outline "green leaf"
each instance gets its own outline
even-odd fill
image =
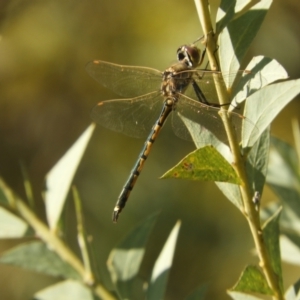
[[[85,286],[81,283],[77,281],[71,280],[65,280],[67,281],[60,282],[54,285],[52,285],[40,291],[35,294],[35,299],[44,300],[64,300],[68,299],[77,300],[94,300],[93,295],[91,291]]]
[[[269,84],[279,80],[287,79],[288,75],[286,71],[276,60],[266,57],[261,56],[253,57],[245,69],[251,73],[244,72],[238,83],[234,88],[234,92],[233,93],[234,97],[232,100],[233,105],[230,106],[230,110],[234,109],[252,94],[258,90]]]
[[[0,186],[0,203],[7,204],[8,202],[7,198],[6,197],[5,193],[2,188],[2,186]]]
[[[267,221],[264,225],[263,228],[263,235],[265,243],[271,262],[272,267],[274,272],[277,276],[281,290],[282,292],[283,290],[283,282],[282,278],[281,259],[280,250],[279,237],[280,233],[279,226],[279,220],[281,212],[281,208],[279,208],[275,214],[269,219]]]
[[[232,155],[229,147],[222,142],[211,132],[199,124],[190,120],[189,119],[182,116],[180,117],[187,128],[195,144],[197,149],[200,148],[204,147],[208,145],[211,145],[221,153],[225,159],[229,162],[232,160]],[[226,134],[223,124],[221,129],[220,127],[219,130],[223,130],[225,136]]]
[[[232,19],[235,13],[235,1],[227,0],[222,0],[219,7],[217,11],[216,22],[216,33],[219,34],[227,25]]]
[[[293,237],[295,238],[290,238],[290,235],[281,235],[280,238],[280,242],[281,256],[282,260],[291,264],[297,265],[300,266],[300,239],[299,235],[295,236]]]
[[[243,9],[244,9],[246,5],[249,5],[249,0],[234,0],[236,1],[228,0],[222,0],[219,7],[217,12],[216,23],[216,32],[218,35],[236,15],[238,13]]]
[[[24,163],[24,162],[21,161],[20,163],[22,175],[23,177],[23,181],[26,197],[27,200],[29,204],[32,209],[35,207],[35,202],[33,194],[33,189],[30,178],[28,172],[28,171]]]
[[[136,277],[140,267],[145,251],[145,247],[158,215],[157,213],[149,217],[130,232],[110,253],[107,264],[112,280],[116,287],[118,292],[122,299],[135,299],[142,296],[135,296],[136,285]]]
[[[147,299],[152,300],[160,299],[164,299],[164,296],[170,271],[172,264],[174,254],[177,240],[181,222],[179,220],[175,225],[168,238],[159,256],[156,261],[153,269],[150,283],[149,287],[147,291]]]
[[[268,159],[269,132],[267,129],[264,134],[258,140],[251,150],[248,156],[247,163],[247,172],[250,183],[252,187],[253,193],[258,190],[262,195],[262,190],[265,179]],[[223,193],[239,210],[243,211],[243,202],[239,187],[238,185],[228,183],[216,182],[216,184]]]
[[[269,154],[270,136],[270,127],[268,127],[263,133],[255,144],[252,148],[247,158],[247,166],[246,170],[247,170],[248,179],[252,187],[253,192],[258,191],[262,195],[263,188],[264,186],[267,173],[268,161]]]
[[[227,198],[229,200],[240,210],[242,211],[243,209],[243,202],[240,190],[238,185],[227,183],[219,182],[215,182],[218,187]]]
[[[298,169],[299,163],[296,151],[292,146],[285,142],[277,138],[273,137],[271,139],[271,145],[269,162],[267,180],[268,183],[274,185],[289,188],[297,191],[300,187]]]
[[[29,228],[27,224],[21,219],[8,211],[1,207],[0,208],[0,238],[19,238],[25,236],[27,231]]]
[[[255,292],[253,293],[258,293],[266,295],[271,295],[273,294],[271,289],[270,289],[264,276],[259,269],[255,266],[247,266],[243,272],[235,286],[230,290],[232,291],[236,291],[248,293]]]
[[[209,144],[211,145],[221,153],[224,158],[230,163],[232,160],[232,155],[229,147],[217,139],[210,131],[206,130],[202,130],[202,126],[185,118],[181,118],[187,127],[190,133],[197,148],[205,147]],[[221,182],[215,182],[220,189],[229,200],[240,209],[242,210],[243,204],[239,188],[236,184],[225,183]],[[201,132],[201,134],[198,133]]]
[[[255,296],[239,292],[231,291],[226,292],[231,296],[232,299],[237,300],[260,300],[262,299]]]
[[[14,207],[14,195],[12,191],[2,179],[1,177],[0,179],[0,202],[6,205],[8,204],[10,206]]]
[[[189,294],[187,298],[184,299],[188,300],[204,300],[205,298],[205,297],[207,290],[207,285],[205,284],[203,285],[202,285],[195,290],[193,292]]]
[[[279,198],[284,209],[282,214],[283,214],[282,218],[281,225],[284,229],[289,231],[291,230],[298,231],[299,233],[300,227],[300,212],[299,208],[300,204],[300,197],[298,192],[293,189],[288,188],[271,184],[268,184],[273,191]]]
[[[245,117],[251,120],[256,126],[260,130],[252,131],[243,131],[243,137],[242,142],[243,148],[250,147],[258,139],[260,135],[271,123],[279,113],[300,91],[300,79],[296,80],[292,80],[278,83],[267,86],[261,89],[249,97],[246,102],[244,113]]]
[[[300,213],[298,211],[294,211],[288,206],[283,205],[283,208],[280,220],[280,223],[281,233],[285,235],[290,239],[297,245],[300,247],[300,240],[298,243],[297,240],[298,236],[299,238],[300,224],[300,220],[298,215],[296,215]],[[276,202],[271,202],[262,209],[261,210],[261,217],[264,221],[265,220],[269,219],[281,206],[281,201],[280,203]]]
[[[300,183],[298,171],[298,167],[299,163],[296,151],[288,144],[276,138],[272,137],[271,142],[267,180],[268,185],[279,198],[284,209],[283,210],[281,220],[281,225],[284,232],[291,232],[291,229],[298,233],[300,230],[300,196],[299,192],[300,188]]]
[[[173,168],[165,173],[161,178],[175,178],[195,180],[214,181],[228,182],[238,184],[242,183],[232,167],[224,158],[214,147],[210,146],[205,147],[201,148],[194,151],[188,155],[182,160]]]
[[[218,43],[219,47],[219,51],[220,65],[222,72],[227,73],[231,73],[236,71],[240,69],[240,65],[250,45],[257,33],[272,2],[271,0],[262,0],[245,13],[233,20],[224,28],[220,34]]]
[[[285,300],[300,300],[300,278],[296,283],[290,286],[287,290],[285,294]]]
[[[291,121],[292,126],[292,130],[293,134],[295,147],[297,150],[297,156],[299,161],[300,157],[300,127],[299,120],[295,118],[294,117]]]
[[[50,171],[46,177],[46,181],[47,189],[45,195],[46,213],[48,222],[51,229],[55,231],[57,225],[68,193],[69,189],[77,168],[85,150],[93,132],[95,125],[91,124],[72,146]]]
[[[54,252],[49,249],[44,243],[37,241],[33,242],[25,243],[10,250],[6,252],[2,255],[0,259],[0,263],[8,264],[17,266],[37,272],[53,276],[62,276],[66,278],[80,279],[80,277],[75,270],[66,263],[60,259],[60,257]]]

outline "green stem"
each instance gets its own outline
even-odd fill
[[[29,177],[29,175],[25,166],[23,162],[24,161],[20,161],[21,170],[23,178],[25,191],[27,199],[31,208],[33,209],[35,208],[35,204],[34,199],[33,192],[31,184]]]
[[[116,300],[116,298],[99,283],[95,282],[93,274],[87,278],[87,273],[83,265],[76,255],[72,252],[68,246],[56,235],[52,232],[49,229],[34,213],[28,206],[11,191],[4,182],[0,178],[0,188],[3,192],[7,201],[8,201],[10,208],[27,222],[34,230],[37,236],[47,244],[49,248],[56,252],[62,260],[66,262],[75,270],[76,270],[81,277],[83,281],[88,287],[92,289],[94,293],[102,299],[109,300]]]
[[[93,290],[101,299],[110,300],[115,300],[115,297],[108,292],[100,283],[90,282],[86,282],[86,272],[81,262],[77,257],[68,247],[64,242],[51,232],[47,226],[40,220],[36,216],[25,204],[22,200],[15,198],[15,206],[18,212],[28,223],[35,231],[38,236],[54,251],[65,261],[77,271],[81,276],[83,280],[89,287],[93,286]]]
[[[252,200],[252,193],[246,173],[246,168],[245,159],[241,154],[240,149],[233,125],[230,119],[230,115],[227,111],[224,104],[229,103],[229,95],[226,89],[225,85],[216,84],[216,88],[221,106],[220,113],[228,138],[233,160],[232,164],[236,172],[242,181],[240,188],[244,208],[243,212],[248,222],[259,258],[260,262],[259,264],[263,271],[269,286],[273,290],[274,294],[273,299],[280,300],[284,299],[279,286],[279,283],[272,268],[270,259],[263,238],[259,215],[259,212],[255,210]],[[206,46],[208,57],[212,70],[217,70],[218,66],[215,56],[215,52],[217,48],[211,23],[207,0],[195,0],[200,22],[202,26],[204,35],[206,38]]]
[[[297,155],[298,159],[299,162],[300,160],[300,131],[298,119],[294,118],[292,120],[292,129],[294,141]],[[300,166],[298,162],[298,171],[300,174]]]
[[[94,281],[94,278],[91,266],[90,259],[88,251],[87,242],[86,232],[85,231],[83,222],[84,222],[83,218],[81,201],[77,190],[75,186],[73,186],[72,189],[73,196],[77,221],[78,242],[81,252],[84,265],[86,274],[85,278],[87,278],[89,282],[90,281]]]

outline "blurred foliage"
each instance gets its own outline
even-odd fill
[[[14,190],[25,197],[20,161],[26,166],[33,185],[38,209],[44,207],[39,193],[43,188],[45,175],[91,121],[89,117],[90,110],[98,101],[115,97],[112,93],[102,88],[85,73],[84,65],[95,58],[124,64],[141,65],[163,69],[176,60],[175,51],[179,45],[191,42],[201,35],[199,22],[192,1],[158,1],[145,2],[136,0],[118,1],[91,0],[87,1],[27,1],[13,0],[0,2],[0,173]],[[181,298],[200,283],[210,278],[215,284],[209,295],[211,299],[221,299],[227,286],[232,286],[245,263],[255,259],[247,252],[252,244],[246,224],[238,212],[225,201],[213,184],[188,182],[160,181],[156,179],[187,153],[193,150],[193,146],[174,137],[167,123],[157,142],[147,165],[131,198],[121,223],[115,226],[111,223],[111,211],[121,187],[144,141],[134,140],[100,128],[96,132],[76,175],[75,183],[84,197],[84,208],[90,234],[94,236],[96,251],[102,255],[98,258],[100,266],[104,266],[109,251],[120,237],[134,224],[153,211],[162,210],[161,217],[154,229],[155,234],[150,239],[154,245],[161,245],[176,220],[180,217],[183,224],[175,257],[174,269],[181,270],[170,274],[168,299]],[[284,65],[292,77],[300,77],[300,40],[298,31],[300,4],[297,0],[284,1],[275,1],[260,32],[254,41],[248,57],[261,54],[275,58]],[[29,298],[36,290],[48,285],[54,279],[0,265],[0,287],[2,298],[14,300]],[[285,109],[274,123],[273,132],[291,142],[290,123],[291,116],[299,118],[299,101],[297,99]],[[141,273],[145,275],[161,247],[151,247],[146,254]],[[73,208],[69,206],[66,210],[67,227],[70,232],[74,232]],[[1,250],[7,249],[16,242],[10,240],[0,244]],[[272,200],[273,194],[268,190],[264,195],[264,201]],[[286,279],[287,284],[294,281],[293,268]],[[186,271],[186,265],[190,271],[185,282],[181,273]],[[18,290],[12,279],[18,280]],[[105,280],[107,274],[100,274]]]

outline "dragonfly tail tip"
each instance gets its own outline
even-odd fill
[[[115,223],[117,223],[119,216],[119,215],[121,212],[121,208],[117,206],[114,208],[114,210],[112,216],[112,221]]]

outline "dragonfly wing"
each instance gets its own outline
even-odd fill
[[[105,87],[124,97],[134,97],[145,94],[155,91],[159,90],[161,84],[162,78],[162,73],[159,71],[151,68],[119,65],[102,61],[96,60],[90,62],[86,65],[86,69],[89,75]]]
[[[201,91],[201,92],[205,98],[205,100],[209,103],[218,103],[218,99],[216,90],[213,78],[211,72],[202,72],[202,73],[194,71],[192,80],[197,86]],[[184,94],[188,97],[194,99],[203,103],[203,102],[198,96],[195,90],[195,88],[191,82]]]
[[[183,122],[182,117],[189,119],[189,120],[202,125],[202,130],[207,130],[214,134],[215,137],[222,142],[228,145],[228,140],[227,136],[221,117],[219,113],[221,109],[205,105],[185,96],[186,95],[181,95],[174,112],[173,121],[173,129],[176,135],[184,139],[190,140],[191,136],[188,130],[185,126]],[[235,128],[238,139],[241,140],[241,133],[242,123],[245,122],[249,123],[247,128],[252,125],[250,121],[250,124],[243,116],[236,113],[230,112],[230,116]],[[201,134],[201,131],[198,133]]]
[[[231,100],[234,95],[232,87],[236,85],[234,84],[239,81],[242,75],[246,73],[245,71],[237,71],[239,72],[225,74],[220,72],[207,71],[198,69],[192,71],[193,75],[193,80],[195,83],[201,90],[207,102],[213,104],[219,104],[216,86],[223,88],[228,91]],[[188,97],[196,100],[201,101],[197,95],[194,88],[191,83],[184,94]]]
[[[141,138],[148,135],[153,125],[158,117],[163,104],[163,98],[160,92],[153,92],[139,97],[128,99],[120,99],[104,101],[99,103],[92,109],[91,118],[97,123],[108,129],[125,134],[126,135],[137,138]]]

